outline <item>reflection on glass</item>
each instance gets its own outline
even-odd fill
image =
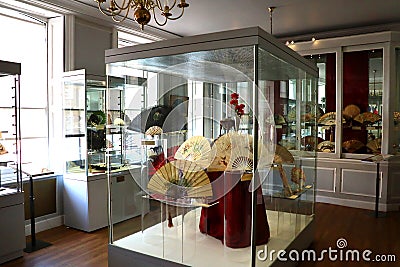
[[[393,148],[393,152],[397,154],[400,154],[400,48],[396,48],[396,95],[394,103],[395,103],[393,109],[392,108],[393,113],[394,131],[394,135],[393,144],[391,144]]]
[[[336,53],[329,53],[327,54],[323,54],[306,56],[306,58],[310,60],[316,64],[319,70],[318,89],[318,103],[316,107],[318,126],[317,151],[331,153],[335,152],[335,135],[336,113]]]
[[[381,153],[381,148],[382,128],[381,124],[382,108],[383,76],[383,49],[376,49],[374,50],[369,50],[344,53],[343,58],[343,112],[342,151],[345,153],[355,153],[359,154],[374,153]]]

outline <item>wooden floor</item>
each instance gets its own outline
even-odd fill
[[[374,254],[396,254],[397,263],[381,263],[373,265],[372,263],[364,263],[332,262],[328,261],[311,263],[305,262],[299,264],[300,267],[319,266],[323,267],[338,266],[379,266],[383,267],[396,266],[400,266],[400,212],[393,212],[389,213],[383,218],[374,218],[371,211],[324,204],[316,204],[316,227],[315,240],[312,246],[317,252],[330,247],[336,249],[336,241],[340,238],[345,238],[348,244],[347,248],[363,250],[367,249],[371,250]],[[103,229],[90,233],[86,233],[65,227],[61,226],[37,234],[37,239],[50,242],[51,246],[32,253],[26,253],[20,258],[0,266],[9,267],[53,267],[57,266],[72,267],[98,267],[107,266],[107,253],[108,233],[108,229]]]

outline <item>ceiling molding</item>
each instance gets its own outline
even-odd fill
[[[80,19],[89,21],[92,23],[109,27],[116,27],[123,30],[133,32],[151,39],[152,36],[155,40],[164,39],[169,39],[176,38],[181,36],[175,34],[149,25],[147,26],[145,32],[141,30],[139,25],[132,19],[127,18],[124,22],[120,23],[116,23],[110,18],[105,16],[95,7],[86,3],[76,0],[67,0],[69,1],[61,0],[17,0],[20,2],[33,5],[37,7],[43,8],[60,14],[67,15],[74,15]]]

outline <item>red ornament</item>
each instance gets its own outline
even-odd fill
[[[232,93],[231,96],[232,99],[238,99],[239,98],[239,94],[237,93]]]
[[[236,99],[232,99],[231,101],[230,99],[230,104],[235,106],[238,105],[238,100]]]

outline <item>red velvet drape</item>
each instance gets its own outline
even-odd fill
[[[218,203],[208,208],[202,208],[199,227],[200,231],[225,242],[226,246],[233,248],[241,248],[250,246],[251,242],[252,202],[252,194],[249,190],[250,181],[239,181],[225,196],[218,199]],[[256,190],[257,197],[256,214],[256,245],[264,244],[268,242],[270,234],[261,187]],[[240,177],[231,177],[234,175],[241,175],[238,173],[208,172],[211,181],[213,181],[221,175],[225,175],[226,183],[240,180]],[[221,188],[213,188],[213,190],[221,191]]]
[[[369,60],[368,51],[358,51],[354,52],[348,52],[343,54],[343,109],[348,105],[353,104],[358,106],[362,112],[368,111],[369,83]],[[350,128],[343,128],[343,141],[352,140],[358,140],[366,144],[367,142],[367,132],[365,129],[359,130],[354,130]]]

